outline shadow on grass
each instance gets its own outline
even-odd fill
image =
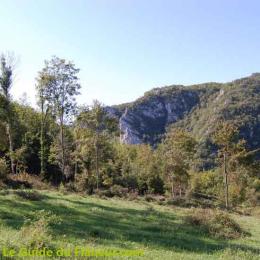
[[[52,231],[57,237],[66,234],[66,240],[74,241],[78,239],[94,240],[97,243],[108,246],[114,246],[127,247],[129,241],[138,243],[142,246],[148,246],[154,248],[162,248],[166,250],[210,253],[227,248],[239,249],[243,251],[248,251],[254,254],[259,254],[260,250],[255,248],[241,245],[229,244],[225,241],[211,238],[194,227],[185,224],[171,212],[159,212],[150,207],[144,209],[122,208],[114,206],[107,206],[87,201],[77,201],[70,198],[63,197],[55,198],[46,195],[47,200],[37,201],[16,201],[11,197],[4,198],[0,196],[0,219],[3,224],[18,229],[23,225],[24,216],[27,216],[32,211],[44,209],[52,212],[62,219],[61,225],[52,225]]]

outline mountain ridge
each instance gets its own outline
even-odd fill
[[[147,143],[154,146],[159,142],[166,131],[167,127],[180,127],[192,133],[198,140],[200,145],[207,144],[211,144],[210,137],[215,128],[216,121],[220,120],[228,120],[239,126],[240,132],[240,137],[246,140],[249,148],[254,149],[260,148],[260,73],[253,73],[251,76],[237,79],[227,83],[219,83],[215,82],[205,83],[187,86],[179,85],[172,85],[159,88],[155,88],[146,92],[143,96],[132,102],[109,107],[108,112],[113,116],[118,117],[121,134],[121,142],[129,144],[138,144]]]

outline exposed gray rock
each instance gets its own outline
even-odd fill
[[[189,113],[193,107],[197,105],[199,101],[199,91],[187,90],[173,87],[171,90],[171,95],[164,95],[156,88],[156,92],[139,99],[126,108],[122,114],[116,107],[109,108],[109,112],[110,114],[119,118],[121,135],[120,139],[122,143],[133,144],[148,143],[153,144],[159,140],[168,125],[177,121],[183,118],[185,114]]]

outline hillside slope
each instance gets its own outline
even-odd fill
[[[171,125],[174,127],[182,127],[190,131],[199,141],[202,149],[206,150],[205,154],[212,152],[212,145],[210,140],[210,136],[216,125],[216,121],[220,119],[229,120],[239,125],[241,138],[244,138],[247,142],[249,149],[253,149],[260,148],[260,73],[254,73],[251,76],[223,84],[217,83],[210,83],[188,86],[182,86],[176,85],[154,89],[144,94],[144,96],[131,103],[110,107],[109,112],[119,118],[121,133],[121,142],[131,144],[149,143],[153,145],[157,143],[165,132],[167,127]]]

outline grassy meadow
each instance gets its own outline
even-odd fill
[[[259,209],[256,208],[250,216],[241,215],[233,213],[233,217],[249,234],[238,239],[223,239],[214,237],[197,227],[185,223],[185,217],[191,213],[192,209],[183,208],[167,205],[160,205],[155,202],[148,202],[143,200],[131,201],[114,198],[104,199],[92,196],[82,196],[74,194],[65,194],[55,191],[39,191],[36,198],[27,198],[21,195],[19,191],[3,190],[0,194],[0,248],[13,248],[18,249],[24,246],[45,246],[51,248],[68,248],[72,249],[78,246],[100,249],[123,249],[142,250],[143,254],[140,259],[246,259],[260,259],[260,218]],[[94,259],[94,257],[84,258],[72,256],[67,259]],[[26,227],[25,221],[37,224]],[[123,258],[126,259],[137,259],[136,255]],[[44,221],[49,218],[50,220],[48,229]],[[39,244],[32,245],[36,239]],[[3,255],[1,259],[9,259]],[[111,259],[114,257],[106,257]]]

